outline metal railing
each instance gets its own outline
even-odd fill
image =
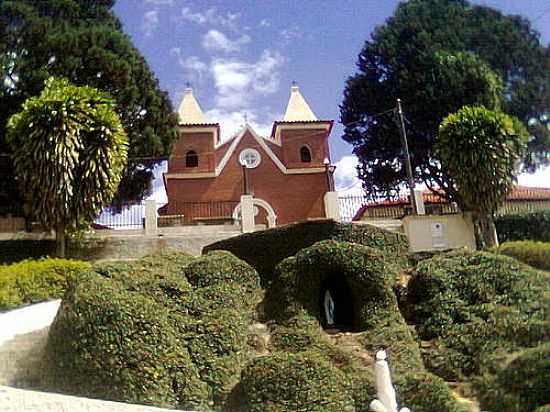
[[[94,222],[94,228],[98,230],[105,229],[117,230],[132,229],[140,229],[144,227],[144,221],[145,213],[143,204],[126,204],[119,207],[107,207],[103,209],[102,213],[98,216]]]
[[[213,201],[197,202],[177,201],[171,200],[169,203],[159,210],[159,226],[189,225],[196,224],[209,224],[224,223],[232,221],[233,217],[233,211],[240,201]]]
[[[367,205],[367,199],[363,196],[342,196],[338,198],[340,216],[343,222],[351,222],[353,218],[362,206]]]

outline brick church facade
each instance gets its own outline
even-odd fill
[[[164,215],[184,215],[186,223],[228,221],[238,217],[239,203],[242,195],[249,194],[255,199],[255,224],[266,224],[268,215],[275,216],[277,225],[310,219],[326,217],[324,198],[326,193],[333,191],[332,175],[334,168],[330,166],[330,156],[328,140],[332,127],[333,121],[318,120],[301,94],[297,86],[293,85],[283,121],[275,121],[270,136],[259,136],[246,121],[239,132],[226,141],[221,140],[219,124],[207,122],[191,88],[186,89],[179,110],[179,136],[168,162],[168,170],[163,176],[169,203],[159,211]]]

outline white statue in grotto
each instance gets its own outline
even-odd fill
[[[377,398],[370,403],[370,409],[374,412],[398,412],[395,389],[392,384],[389,367],[386,358],[386,351],[381,350],[376,353],[376,359],[374,367],[375,371],[375,381],[377,394]],[[411,412],[408,408],[404,407],[399,410],[399,412]]]

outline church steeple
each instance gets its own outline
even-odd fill
[[[313,112],[304,98],[300,92],[298,87],[294,81],[291,87],[291,92],[283,120],[283,121],[288,122],[313,121],[317,121],[318,119]]]
[[[193,94],[193,89],[188,85],[184,91],[184,95],[178,110],[179,118],[179,123],[184,125],[187,124],[207,124],[205,117],[199,104]]]

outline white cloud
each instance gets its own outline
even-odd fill
[[[245,108],[249,106],[252,99],[258,96],[274,93],[279,88],[280,75],[279,70],[284,62],[284,58],[280,54],[265,50],[257,62],[253,63],[249,63],[238,59],[214,59],[210,69],[214,79],[215,86],[217,91],[216,100],[216,105],[218,108],[231,109]]]
[[[279,34],[285,43],[287,43],[293,40],[301,38],[303,36],[303,32],[302,31],[297,25],[293,25],[293,26],[287,28],[280,31]]]
[[[340,195],[360,195],[364,194],[361,183],[357,176],[358,158],[354,155],[349,155],[343,157],[335,164],[336,168],[334,176],[336,189]]]
[[[220,51],[225,53],[239,51],[242,45],[249,43],[252,39],[247,35],[243,35],[239,38],[235,40],[229,39],[226,35],[221,32],[217,30],[212,29],[207,32],[203,37],[202,41],[202,45],[207,51],[214,52]]]
[[[187,7],[183,7],[181,10],[180,18],[200,25],[205,25],[205,24],[227,28],[236,31],[238,27],[238,21],[240,17],[240,13],[234,13],[228,12],[224,14],[219,13],[216,8],[210,8],[202,12],[200,11],[194,11]]]
[[[266,19],[262,19],[259,24],[260,27],[270,27],[271,25],[271,24],[270,20]]]
[[[142,29],[145,37],[150,37],[157,28],[159,24],[159,12],[156,10],[150,10],[145,13],[143,17]]]
[[[273,120],[282,117],[282,113],[272,113],[269,111],[253,109],[226,110],[218,108],[214,108],[204,113],[209,122],[220,123],[221,135],[222,141],[226,141],[239,132],[244,125],[246,120],[259,135],[265,137],[270,136],[273,124]]]
[[[527,173],[523,173],[518,176],[518,184],[525,186],[536,187],[546,187],[550,188],[550,165],[549,167],[543,168],[532,174]]]

